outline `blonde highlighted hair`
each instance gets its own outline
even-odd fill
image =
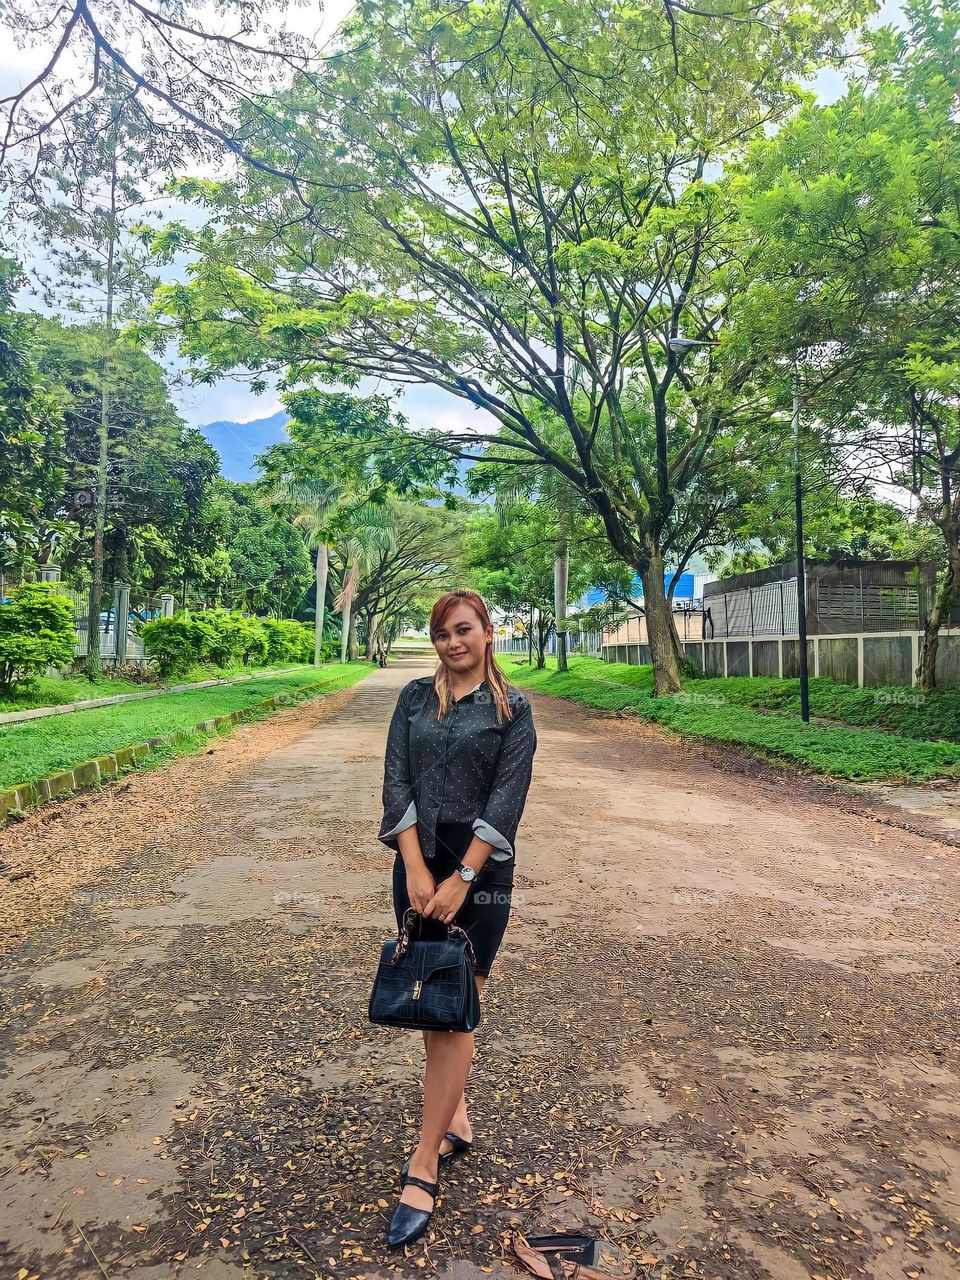
[[[484,629],[492,623],[486,606],[479,594],[470,590],[457,590],[446,593],[435,602],[429,619],[429,633],[432,640],[436,630],[443,626],[451,611],[460,603],[468,604],[474,609]],[[498,723],[513,718],[513,712],[508,699],[508,681],[494,659],[492,641],[488,641],[485,650],[485,678],[492,691],[497,705]],[[453,703],[454,697],[450,672],[442,660],[434,674],[434,687],[440,702],[438,720],[443,718]]]

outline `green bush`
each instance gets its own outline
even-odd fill
[[[300,663],[311,663],[313,659],[314,643],[313,630],[302,623],[293,619],[281,620],[268,618],[261,620],[268,640],[268,651],[267,660],[269,664]]]
[[[233,620],[240,614],[231,615],[227,610],[212,609],[190,615],[190,621],[197,638],[197,649],[195,660],[226,668],[240,661],[242,643]]]
[[[179,614],[173,617],[161,617],[146,623],[142,630],[142,638],[146,654],[156,661],[159,673],[164,679],[188,669],[192,664],[203,660],[206,638],[204,631],[196,626],[194,620]]]
[[[225,669],[240,664],[253,667],[313,662],[313,630],[298,621],[245,617],[237,611],[212,609],[187,615],[181,612],[170,618],[162,618],[145,624],[142,631],[145,652],[157,661],[160,674],[164,678],[183,672],[200,663]],[[334,657],[334,644],[325,642],[323,660]]]
[[[8,694],[16,684],[29,684],[49,667],[67,664],[74,658],[76,644],[72,607],[67,599],[56,593],[47,583],[28,583],[13,589],[10,603],[0,605],[0,692]]]
[[[263,620],[257,617],[244,617],[239,614],[229,615],[234,628],[239,656],[246,666],[264,666],[267,660],[269,646],[267,633],[263,624]]]

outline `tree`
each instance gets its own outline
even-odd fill
[[[269,613],[279,619],[290,616],[299,605],[312,580],[312,569],[302,535],[288,521],[265,516],[261,524],[241,529],[229,550],[234,595],[247,610]]]
[[[530,624],[529,632],[538,668],[545,666],[545,644],[550,629],[557,622],[556,569],[559,548],[570,555],[564,566],[567,577],[567,589],[578,599],[601,575],[611,573],[609,547],[595,515],[572,522],[568,513],[539,495],[525,496],[514,492],[507,501],[500,500],[493,511],[483,510],[473,513],[467,522],[460,569],[466,571],[482,596],[506,613],[521,617]]]
[[[846,454],[850,473],[882,478],[905,489],[941,540],[943,569],[926,623],[917,675],[921,688],[934,688],[939,629],[960,598],[960,349],[960,141],[956,121],[956,70],[960,57],[960,13],[955,5],[916,0],[906,7],[909,30],[881,29],[865,41],[866,72],[838,103],[826,108],[810,105],[772,140],[756,147],[747,171],[733,182],[745,225],[764,242],[763,271],[739,300],[739,331],[744,344],[797,359],[805,405]]]
[[[21,567],[43,555],[38,533],[43,512],[62,490],[64,474],[62,465],[63,423],[53,396],[44,388],[37,364],[34,326],[29,318],[14,312],[12,296],[21,276],[17,265],[7,259],[0,259],[0,570],[14,566]]]
[[[42,51],[42,69],[22,87],[0,99],[5,125],[0,135],[0,161],[13,180],[19,199],[27,198],[42,206],[45,202],[45,174],[51,147],[59,148],[65,139],[79,143],[90,124],[90,115],[114,97],[136,100],[149,132],[175,146],[180,156],[213,157],[228,155],[275,173],[245,142],[250,119],[269,118],[271,90],[297,72],[308,76],[320,60],[304,39],[282,26],[286,5],[264,0],[219,0],[213,5],[165,5],[149,0],[8,0],[3,9],[0,27],[13,47]],[[296,190],[299,178],[292,170],[284,175]],[[282,17],[279,24],[270,21],[275,10]]]
[[[581,496],[552,467],[513,466],[501,462],[476,464],[468,473],[465,486],[475,495],[492,493],[501,534],[488,529],[486,536],[494,541],[484,552],[469,549],[466,556],[478,568],[482,567],[482,554],[491,554],[491,567],[507,569],[511,582],[492,586],[500,608],[526,610],[532,660],[534,628],[532,621],[534,607],[538,612],[538,664],[543,666],[545,640],[551,624],[557,629],[557,671],[567,671],[567,611],[571,582],[578,597],[601,577],[608,580],[619,578],[625,591],[632,576],[623,565],[616,566],[601,524]],[[553,543],[552,598],[548,603],[542,560],[545,545]],[[561,432],[552,447],[562,450],[564,442]],[[517,533],[526,530],[530,538],[525,542]],[[513,570],[519,570],[523,582],[516,579]],[[501,444],[498,454],[507,452]]]
[[[257,459],[270,488],[268,500],[275,509],[287,511],[294,523],[306,531],[308,545],[316,550],[315,664],[320,661],[326,589],[330,566],[331,543],[347,539],[360,528],[366,528],[375,560],[378,547],[391,551],[392,539],[373,537],[375,529],[386,530],[392,521],[382,521],[380,509],[392,495],[436,495],[435,482],[450,470],[450,463],[441,457],[431,464],[417,457],[401,416],[393,414],[388,399],[379,395],[363,398],[351,394],[307,391],[285,397],[292,416],[287,428],[290,442],[274,445]],[[350,584],[350,603],[359,586],[354,577]],[[342,633],[346,646],[350,623],[349,617]],[[367,620],[375,633],[378,621],[375,615]],[[375,637],[368,632],[368,649]],[[365,552],[367,567],[373,563]]]
[[[868,495],[855,498],[827,494],[822,504],[806,503],[804,510],[804,532],[805,554],[812,560],[835,560],[840,558],[930,560],[936,551],[933,534],[895,504],[882,502]],[[755,514],[766,519],[756,528],[755,539],[761,543],[729,554],[722,552],[707,558],[708,565],[722,577],[782,563],[796,555],[794,516],[785,496],[781,509],[760,508]]]
[[[79,310],[97,319],[93,330],[100,342],[97,440],[90,491],[92,534],[86,670],[92,680],[100,674],[99,617],[102,604],[112,395],[111,362],[118,327],[133,320],[149,289],[138,241],[131,235],[133,217],[149,197],[148,179],[161,162],[157,139],[140,112],[134,94],[125,93],[115,74],[108,74],[97,96],[71,105],[76,134],[65,132],[64,115],[57,113],[51,135],[38,150],[35,168],[15,188],[8,212],[25,218],[38,241],[33,274],[45,288],[46,300],[62,311]],[[15,123],[10,120],[5,137],[8,143]]]
[[[731,362],[717,349],[675,350],[681,333],[712,342],[727,324],[729,279],[739,279],[740,247],[729,244],[733,211],[707,176],[795,107],[795,80],[841,50],[847,30],[871,4],[812,6],[797,0],[775,0],[756,16],[704,7],[617,4],[602,11],[568,0],[499,0],[459,5],[441,14],[426,0],[361,5],[318,88],[303,81],[277,106],[278,128],[257,135],[263,154],[276,169],[298,157],[314,184],[309,217],[283,182],[258,173],[229,184],[185,184],[180,192],[208,202],[212,222],[198,234],[176,225],[155,240],[161,254],[193,248],[192,280],[161,289],[162,306],[176,319],[184,349],[207,371],[288,367],[292,378],[379,376],[397,382],[430,382],[486,412],[474,433],[445,440],[457,457],[482,444],[509,445],[510,461],[550,467],[597,513],[615,556],[637,570],[643,580],[657,693],[679,689],[680,646],[662,584],[665,558],[681,566],[735,514],[759,454],[782,451],[779,440],[761,441],[750,354]],[[553,448],[545,424],[556,424],[568,446]]]
[[[84,574],[89,562],[102,460],[107,459],[103,477],[104,507],[102,531],[104,562],[114,579],[154,588],[168,584],[168,575],[179,571],[205,544],[204,510],[209,488],[220,469],[217,454],[196,429],[186,428],[172,404],[161,367],[142,351],[130,335],[115,335],[105,382],[102,360],[104,336],[99,325],[66,325],[47,317],[33,319],[37,368],[53,389],[63,423],[60,457],[63,484],[49,493],[36,518],[40,544],[49,549],[59,532],[59,562],[67,574]],[[110,404],[104,450],[102,404],[104,392]]]
[[[366,656],[374,659],[379,644],[388,649],[405,624],[423,628],[429,616],[429,602],[454,585],[453,574],[459,572],[464,519],[459,511],[396,500],[390,504],[393,513],[394,547],[383,546],[368,561],[367,571],[356,592],[354,613],[365,620]]]

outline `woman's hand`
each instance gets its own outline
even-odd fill
[[[441,881],[434,894],[422,910],[423,915],[434,918],[444,923],[450,923],[463,904],[469,892],[470,884],[462,879],[459,874],[454,874]]]
[[[423,913],[426,906],[433,898],[436,891],[436,882],[428,867],[422,865],[407,870],[406,879],[407,895],[411,905],[417,912]]]

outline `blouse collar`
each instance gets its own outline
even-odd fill
[[[453,701],[458,702],[463,701],[471,697],[483,687],[487,683],[486,679],[482,679],[476,686],[465,694],[460,698],[454,698]]]

